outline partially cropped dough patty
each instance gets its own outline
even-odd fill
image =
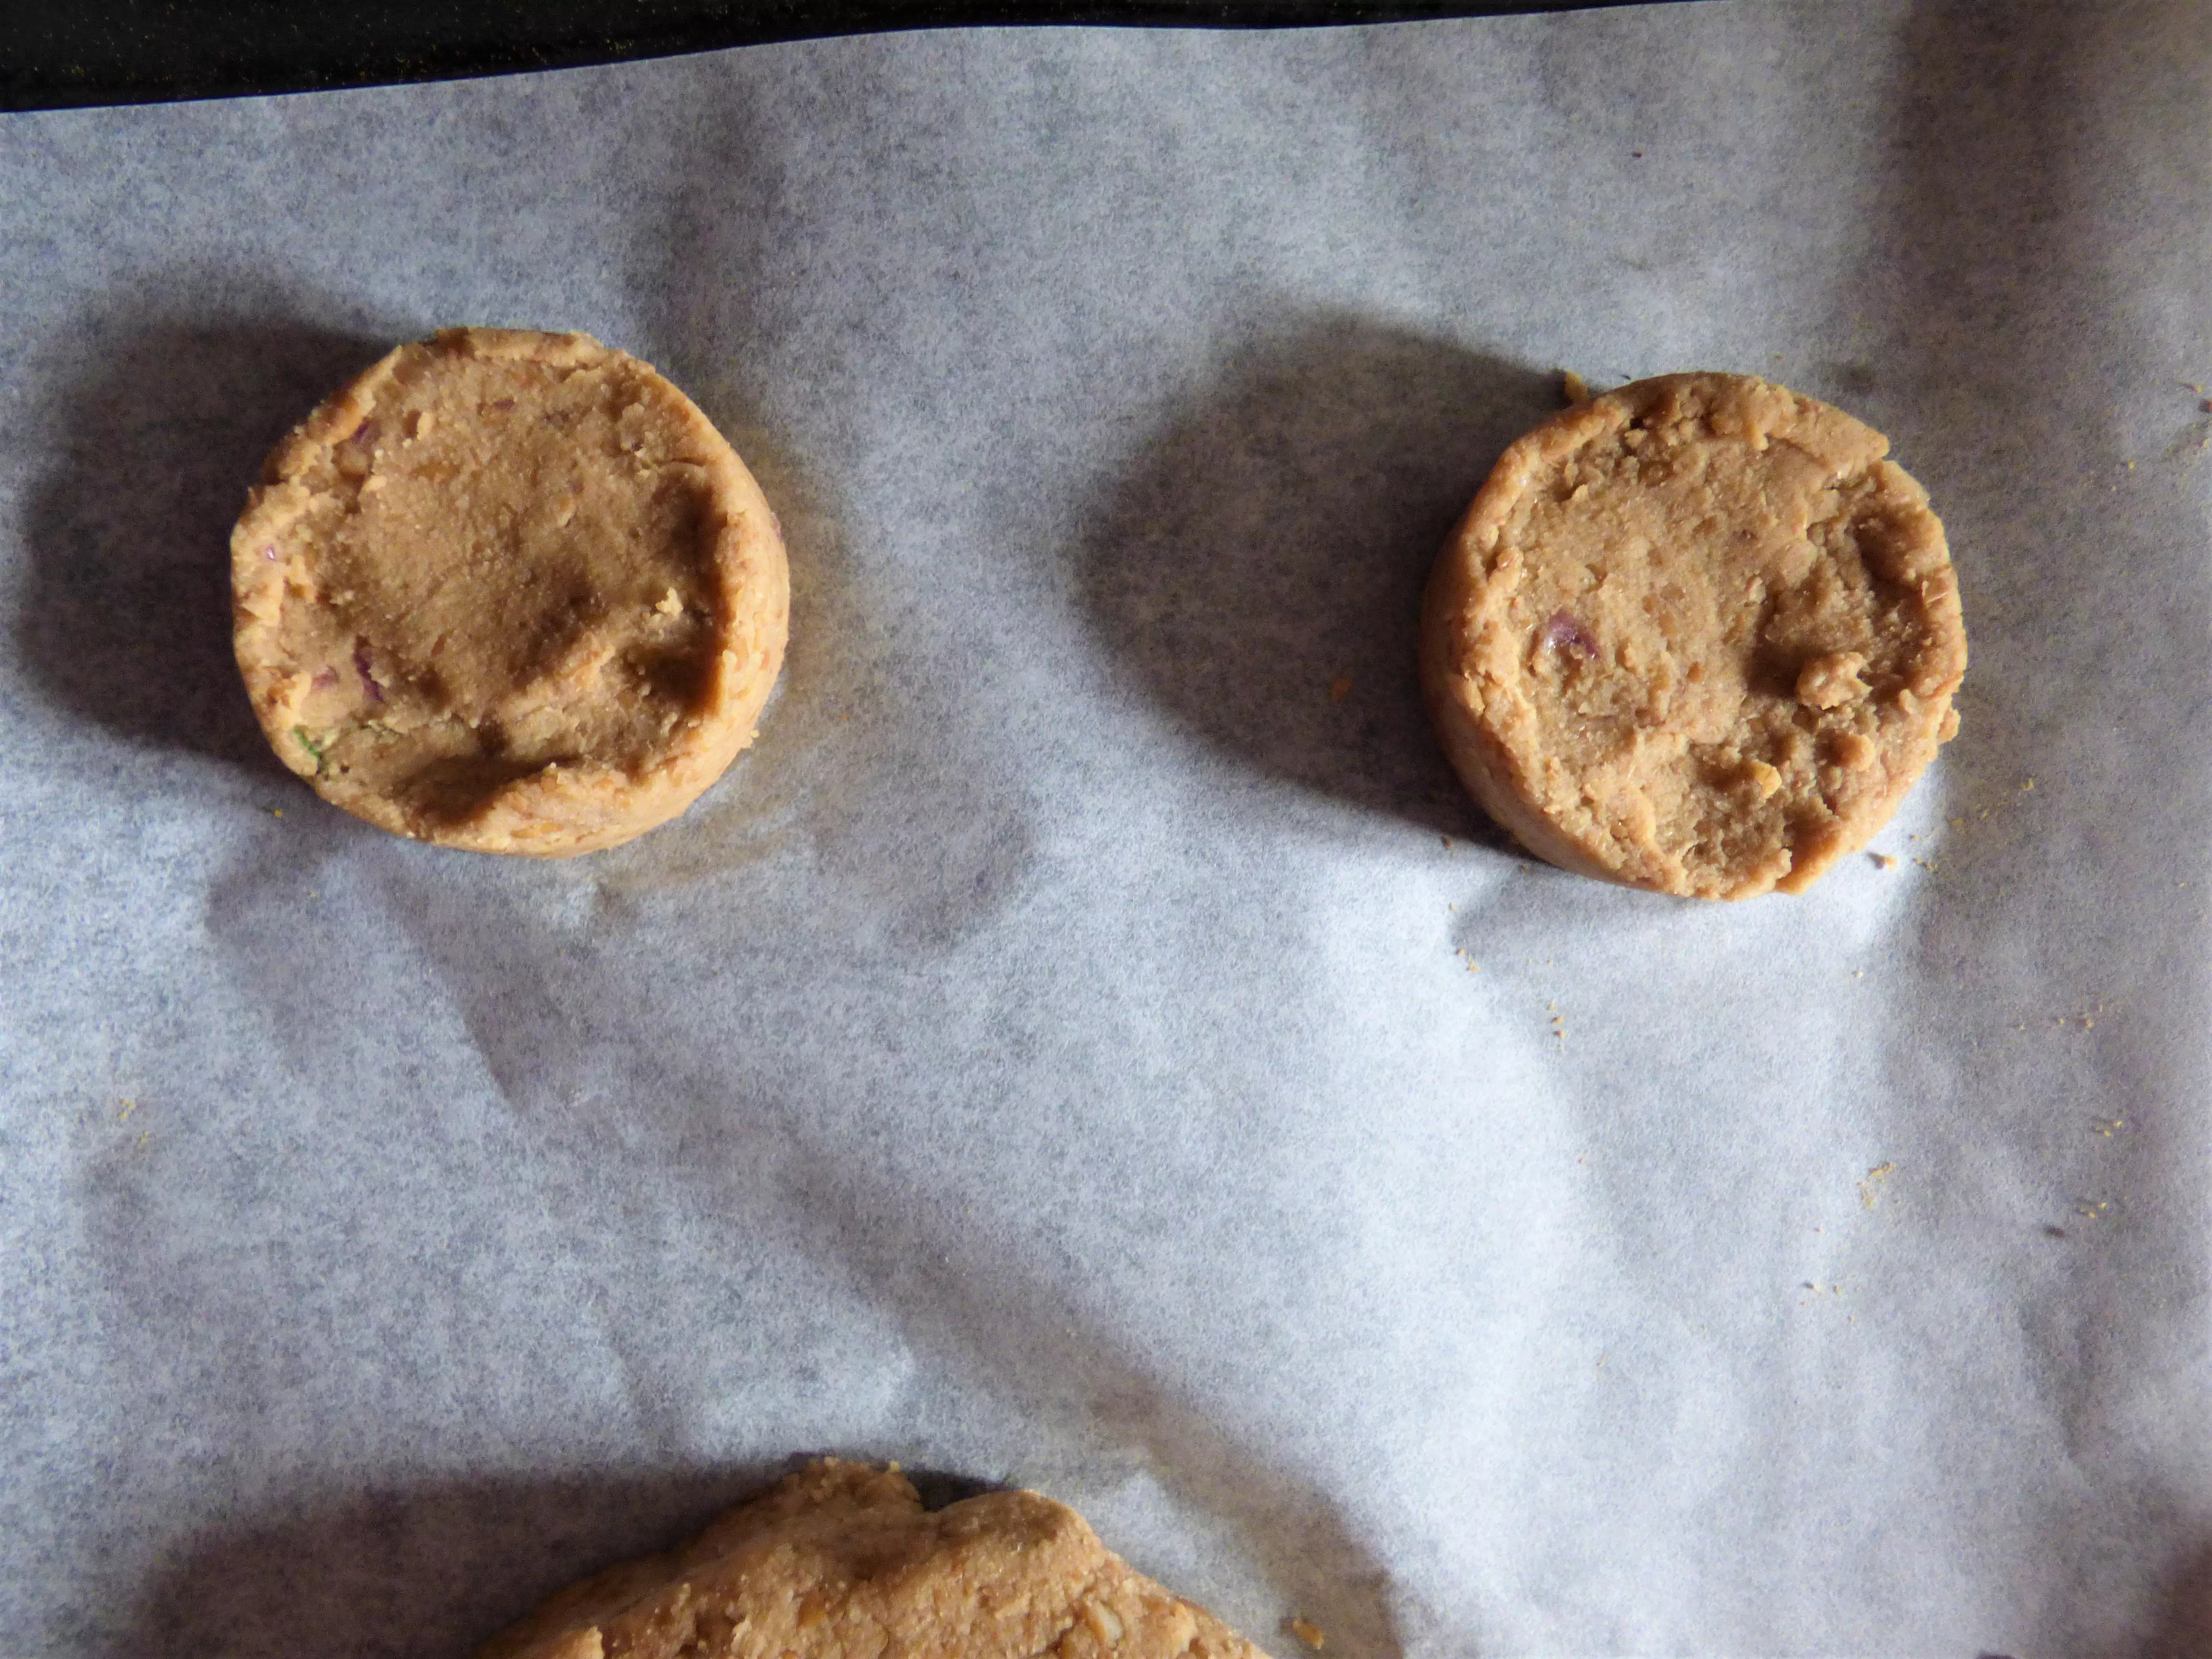
[[[319,408],[274,452],[232,539],[236,653],[257,713],[279,757],[332,803],[398,834],[475,850],[557,856],[612,846],[677,815],[746,746],[781,664],[789,609],[785,556],[772,513],[736,453],[683,394],[645,364],[581,335],[462,328],[394,351]]]
[[[1881,828],[1957,722],[1951,702],[1967,661],[1957,588],[1942,530],[1919,485],[1888,460],[1883,436],[1833,408],[1753,378],[1695,373],[1638,382],[1565,410],[1508,448],[1447,545],[1427,589],[1420,650],[1424,691],[1450,759],[1483,806],[1535,854],[1574,872],[1664,892],[1717,898],[1802,889]]]
[[[1206,1613],[1138,1574],[1107,1551],[1075,1512],[1029,1492],[996,1492],[926,1513],[914,1488],[898,1472],[825,1459],[718,1520],[695,1540],[668,1555],[623,1565],[565,1592],[480,1651],[479,1659],[1266,1659],[1260,1651]]]

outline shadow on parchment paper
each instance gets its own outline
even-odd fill
[[[538,1480],[509,1476],[392,1484],[365,1492],[307,1495],[282,1512],[222,1528],[177,1551],[112,1650],[117,1656],[159,1653],[171,1659],[461,1659],[557,1591],[617,1563],[672,1547],[813,1454],[780,1462],[702,1470]],[[907,1470],[927,1504],[933,1508],[991,1489],[987,1483],[933,1471]],[[866,1449],[823,1449],[832,1455],[866,1457]]]
[[[112,298],[84,315],[67,334],[69,356],[46,364],[49,442],[59,460],[35,486],[27,520],[32,574],[19,624],[21,647],[40,684],[58,705],[128,739],[198,752],[276,779],[290,777],[267,750],[232,655],[228,534],[271,447],[319,400],[387,349],[389,343],[302,320],[283,296],[255,296],[242,284],[194,310],[169,297]],[[173,295],[207,285],[197,276],[145,292]]]
[[[2206,1659],[2212,1655],[2212,1546],[2200,1550],[2168,1587],[2159,1622],[2137,1659]]]
[[[1293,325],[1233,357],[1215,380],[1170,411],[1100,506],[1081,554],[1090,615],[1113,656],[1174,718],[1234,757],[1328,796],[1504,849],[1512,844],[1469,800],[1441,753],[1421,703],[1414,662],[1420,592],[1443,540],[1505,445],[1559,405],[1557,378],[1436,339],[1346,316],[1317,316]]]

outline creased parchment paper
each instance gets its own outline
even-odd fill
[[[675,1537],[806,1450],[901,1460],[939,1480],[1033,1484],[1083,1509],[1114,1548],[1289,1656],[1297,1614],[1339,1655],[2142,1655],[2205,1652],[2212,1595],[2206,1133],[2212,454],[2212,10],[2191,4],[1711,3],[1288,34],[1018,30],[851,39],[477,83],[0,119],[0,1631],[21,1656],[458,1656],[568,1579]],[[797,590],[791,660],[755,750],[684,821],[616,853],[543,866],[410,846],[323,808],[264,753],[229,665],[223,539],[266,447],[321,394],[395,342],[453,322],[583,329],[659,364],[726,429],[782,514]],[[1462,798],[1417,708],[1412,617],[1430,557],[1503,442],[1555,404],[1560,367],[1601,384],[1688,367],[1767,373],[1885,429],[1950,526],[1973,646],[1960,734],[1890,831],[1805,897],[1709,907],[1601,888],[1516,857]]]

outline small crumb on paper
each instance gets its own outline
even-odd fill
[[[1577,405],[1589,402],[1591,395],[1583,377],[1571,369],[1562,369],[1561,374],[1562,394],[1567,405]]]
[[[1340,703],[1346,700],[1352,692],[1353,683],[1349,676],[1341,676],[1333,680],[1328,689],[1331,702]]]
[[[1300,1616],[1293,1616],[1287,1622],[1290,1632],[1296,1638],[1311,1650],[1319,1651],[1325,1646],[1326,1638],[1324,1632],[1316,1626]]]
[[[1858,1184],[1858,1191],[1863,1207],[1869,1211],[1877,1206],[1880,1196],[1880,1189],[1896,1170],[1895,1162],[1887,1162],[1869,1170],[1866,1176]]]
[[[1893,871],[1899,866],[1899,860],[1894,855],[1878,852],[1869,854],[1878,868],[1886,871]]]

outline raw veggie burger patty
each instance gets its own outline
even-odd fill
[[[314,411],[273,453],[232,538],[236,654],[258,716],[278,756],[329,801],[379,826],[414,838],[482,851],[558,857],[616,845],[683,811],[748,743],[783,659],[789,605],[786,557],[773,514],[743,463],[697,408],[648,366],[581,335],[460,328],[395,350]]]
[[[568,1590],[481,1650],[477,1659],[1266,1659],[1256,1649],[1198,1607],[1173,1595],[1112,1555],[1076,1512],[1030,1492],[996,1492],[927,1513],[911,1484],[899,1472],[824,1459],[719,1519],[696,1540],[669,1555],[623,1564]]]
[[[1505,451],[1443,551],[1426,590],[1419,656],[1425,696],[1450,760],[1483,807],[1538,856],[1583,874],[1672,894],[1728,898],[1802,888],[1881,829],[1957,723],[1951,701],[1967,663],[1958,590],[1942,529],[1918,483],[1887,459],[1887,440],[1838,410],[1754,378],[1693,373],[1638,382],[1562,411]]]

